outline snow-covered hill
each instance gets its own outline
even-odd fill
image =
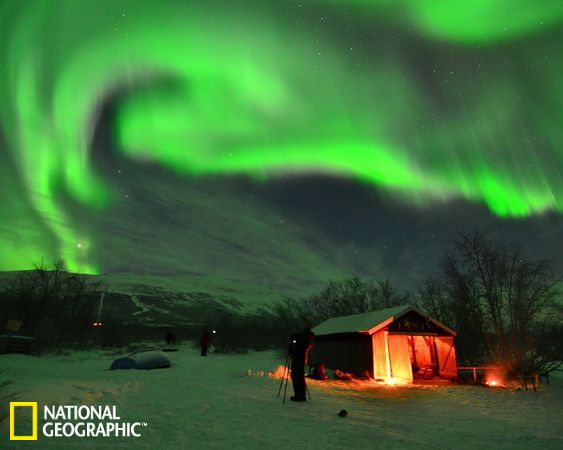
[[[91,298],[92,304],[92,321],[125,325],[160,327],[192,327],[199,330],[202,324],[221,315],[249,315],[270,307],[285,296],[301,296],[303,292],[270,285],[256,285],[234,279],[218,279],[202,275],[158,276],[131,274],[106,274],[96,276],[84,275],[89,281],[101,283],[100,292]],[[0,280],[17,276],[20,272],[0,272]]]
[[[302,291],[286,286],[267,284],[253,284],[235,279],[215,278],[203,275],[159,276],[117,273],[90,277],[93,280],[103,282],[105,291],[130,295],[156,295],[160,296],[168,294],[182,296],[183,294],[194,293],[205,294],[228,307],[233,307],[239,310],[251,311],[271,305],[285,296],[295,296],[304,295]]]

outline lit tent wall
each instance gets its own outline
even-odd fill
[[[369,374],[372,378],[387,380],[395,379],[410,382],[418,376],[446,378],[457,378],[457,368],[454,342],[455,332],[431,317],[421,310],[411,306],[401,306],[383,310],[353,315],[331,318],[312,329],[316,336],[314,346],[309,359],[310,364],[320,363],[331,369],[338,369],[357,375]]]

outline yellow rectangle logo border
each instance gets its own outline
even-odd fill
[[[26,441],[38,439],[38,402],[10,402],[10,440],[16,441],[20,440],[21,441],[26,440]],[[15,407],[32,407],[32,435],[24,436],[15,435]]]

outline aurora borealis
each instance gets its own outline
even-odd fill
[[[332,246],[328,239],[313,248],[303,241],[301,225],[279,231],[278,206],[232,193],[232,180],[258,191],[289,176],[291,181],[317,176],[348,180],[376,191],[388,205],[399,205],[414,216],[431,208],[484,208],[494,223],[525,223],[551,216],[545,233],[558,233],[563,204],[563,84],[560,77],[563,72],[563,5],[554,0],[505,1],[499,0],[456,2],[407,0],[245,1],[121,1],[101,0],[20,2],[7,0],[0,5],[0,127],[1,183],[0,270],[27,269],[42,258],[63,257],[73,271],[95,273],[116,267],[130,269],[139,249],[119,244],[135,228],[135,243],[157,239],[149,254],[158,252],[158,236],[168,236],[167,247],[182,244],[190,266],[198,267],[196,253],[206,248],[209,255],[233,253],[233,243],[259,242],[249,252],[248,260],[268,254],[273,270],[286,271],[285,252],[313,271],[311,278],[338,276],[352,268],[317,248]],[[169,225],[175,220],[150,221],[158,215],[184,219],[177,229]],[[95,144],[103,129],[110,137]],[[114,239],[109,249],[103,251],[105,239]],[[175,262],[166,258],[155,270]],[[211,255],[204,268],[215,266]],[[135,206],[120,207],[131,198]],[[306,236],[318,234],[307,228]]]

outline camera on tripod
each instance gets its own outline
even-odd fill
[[[311,396],[305,380],[304,370],[308,353],[312,346],[312,342],[314,335],[309,328],[305,328],[302,333],[291,334],[288,345],[288,352],[283,373],[278,392],[278,398],[281,394],[282,388],[285,383],[283,404],[285,403],[288,381],[291,375],[295,396],[291,397],[291,401],[305,401],[307,395],[311,400]]]

